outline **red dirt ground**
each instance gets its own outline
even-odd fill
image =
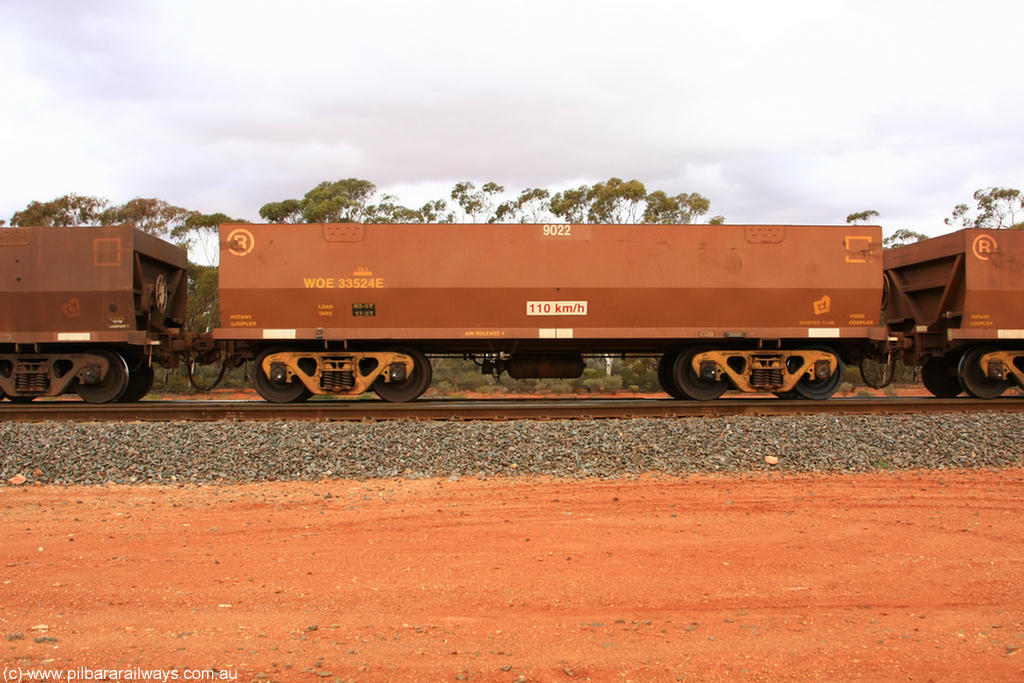
[[[171,488],[150,486],[70,487],[0,486],[0,656],[8,676],[40,667],[63,671],[107,669],[107,680],[125,680],[124,669],[175,668],[179,681],[201,669],[206,680],[359,681],[1024,681],[1024,470],[859,475],[708,477],[568,481],[544,479],[331,481]]]

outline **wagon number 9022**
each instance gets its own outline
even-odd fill
[[[545,236],[562,237],[567,237],[571,236],[572,226],[568,224],[543,224],[542,234]]]

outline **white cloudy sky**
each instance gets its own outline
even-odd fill
[[[301,195],[320,181],[357,176],[413,205],[444,196],[457,180],[496,181],[516,192],[531,185],[556,189],[617,176],[670,192],[701,192],[729,222],[841,223],[850,212],[876,209],[884,226],[938,234],[952,208],[983,186],[1024,187],[1024,86],[1019,45],[1024,35],[1024,3],[1017,0],[822,0],[442,1],[0,0],[0,218],[7,218],[30,202],[73,192],[124,201],[136,196],[160,197],[180,206],[257,221],[262,203]]]

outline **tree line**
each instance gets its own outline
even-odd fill
[[[350,222],[373,223],[544,223],[555,222],[578,223],[647,223],[674,224],[693,223],[710,212],[710,200],[697,193],[669,194],[662,190],[649,191],[641,181],[616,178],[555,193],[543,188],[526,188],[513,198],[501,201],[505,187],[491,181],[478,187],[471,181],[458,182],[453,188],[449,198],[430,201],[418,208],[405,207],[394,195],[384,194],[375,199],[376,186],[367,180],[350,179],[322,182],[301,197],[266,203],[259,211],[261,217],[269,222],[288,223]],[[708,222],[723,223],[724,217],[714,216]]]
[[[662,190],[649,191],[641,181],[615,178],[554,193],[544,188],[527,188],[511,199],[503,199],[506,187],[491,181],[478,186],[470,181],[456,182],[448,197],[429,201],[417,208],[406,207],[392,194],[380,193],[372,181],[354,178],[321,182],[301,197],[268,202],[261,207],[258,215],[267,222],[288,223],[353,222],[370,223],[598,223],[687,224],[705,221],[710,224],[724,224],[723,215],[708,216],[712,201],[697,192],[670,194]],[[86,226],[130,223],[148,233],[184,244],[225,222],[245,222],[222,213],[204,213],[173,205],[162,199],[137,197],[123,204],[113,204],[105,198],[70,193],[48,201],[32,201],[8,221],[0,219],[0,226]],[[1024,229],[1024,194],[1016,188],[990,187],[974,192],[975,209],[965,203],[958,204],[944,223],[952,227]],[[868,210],[847,215],[847,223],[875,222],[880,216],[878,211]],[[925,237],[919,233],[900,229],[904,240]]]

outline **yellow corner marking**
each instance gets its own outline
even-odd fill
[[[855,235],[849,235],[845,237],[845,248],[848,253],[845,258],[846,263],[868,263],[868,254],[871,248],[871,236]]]

